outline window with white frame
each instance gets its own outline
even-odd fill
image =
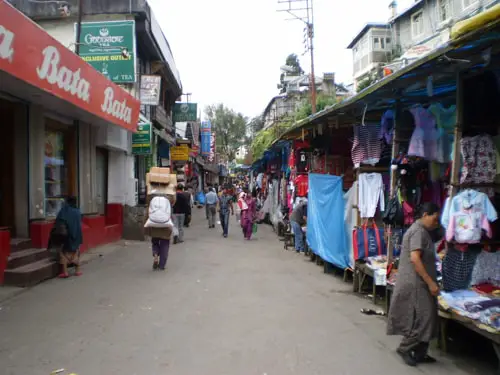
[[[423,24],[424,19],[422,10],[412,15],[411,19],[412,29],[412,35],[413,37],[417,37],[423,35],[424,31],[424,22]]]
[[[452,16],[451,11],[451,1],[449,0],[438,0],[437,2],[438,20],[440,23],[448,21],[451,17]]]
[[[373,40],[373,49],[376,50],[380,50],[381,48],[381,41],[379,37],[374,37]]]
[[[463,9],[466,9],[474,5],[479,1],[477,0],[462,0],[462,5]]]

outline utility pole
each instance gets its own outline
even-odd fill
[[[315,80],[314,57],[314,49],[313,45],[314,31],[314,23],[313,0],[278,0],[278,4],[283,8],[277,10],[280,12],[286,12],[293,17],[287,20],[298,20],[305,23],[305,31],[306,33],[304,42],[306,48],[304,54],[310,52],[311,69],[310,84],[310,90],[312,113],[316,113],[316,85]],[[288,5],[286,7],[282,5]]]
[[[78,13],[77,17],[76,34],[76,38],[75,51],[76,55],[79,55],[80,51],[80,47],[81,29],[82,20],[83,12],[83,0],[78,0]]]

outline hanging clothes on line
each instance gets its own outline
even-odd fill
[[[445,109],[441,103],[433,103],[427,110],[434,115],[437,127],[437,150],[436,161],[443,163],[449,163],[452,159],[454,137],[452,133],[456,124],[456,106],[452,105]]]
[[[465,137],[461,139],[461,149],[463,160],[463,165],[461,173],[461,178],[460,182],[463,184],[491,184],[495,181],[497,167],[496,162],[496,150],[491,136],[484,134],[471,137]],[[490,196],[494,196],[494,189],[490,188],[480,189]]]
[[[414,118],[415,124],[415,128],[411,137],[409,146],[408,155],[424,158],[427,160],[437,160],[437,136],[436,121],[434,117],[431,113],[421,106],[417,106],[410,109],[410,111]]]
[[[359,175],[358,186],[358,206],[361,218],[373,218],[375,215],[378,204],[381,211],[385,211],[384,185],[381,173],[362,173]]]
[[[364,125],[354,125],[354,138],[351,153],[354,166],[358,167],[362,164],[376,165],[380,160],[382,149],[382,142],[380,138],[380,134],[381,124],[366,124]]]

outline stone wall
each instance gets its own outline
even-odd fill
[[[143,229],[145,221],[146,213],[146,206],[139,206],[133,207],[126,205],[124,207],[123,235],[123,239],[129,240],[140,241],[145,241],[144,231]]]

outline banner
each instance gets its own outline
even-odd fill
[[[190,149],[187,145],[180,145],[182,146],[178,146],[172,147],[170,149],[170,156],[172,161],[188,161]]]
[[[209,161],[213,163],[214,161],[215,163],[216,147],[216,134],[214,130],[211,134],[210,150]]]
[[[137,127],[137,132],[132,134],[132,153],[135,155],[148,155],[152,154],[152,132],[151,123],[140,122]]]
[[[197,121],[197,103],[175,103],[173,109],[173,122],[180,122]]]
[[[161,76],[155,75],[142,75],[140,85],[140,100],[142,105],[148,105],[155,106],[159,105],[161,85]]]
[[[204,156],[209,157],[211,152],[211,125],[210,121],[205,121],[201,123],[201,155]]]
[[[122,83],[132,83],[136,82],[136,52],[135,29],[135,21],[106,21],[102,22],[82,22],[81,27],[80,46],[80,50],[79,54],[81,58],[113,82]],[[76,33],[76,23],[75,25],[75,35]]]

